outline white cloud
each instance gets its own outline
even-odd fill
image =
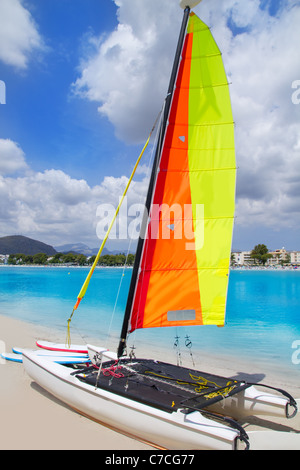
[[[35,51],[43,49],[43,42],[36,25],[30,13],[23,4],[22,0],[0,0],[0,60],[6,64],[14,66],[21,69],[26,69],[30,57],[33,51]]]
[[[105,177],[102,184],[92,187],[84,180],[76,180],[60,170],[51,169],[40,172],[32,172],[26,163],[24,152],[16,143],[0,140],[0,169],[1,167],[1,149],[8,147],[6,155],[10,152],[12,167],[16,170],[27,170],[21,174],[9,176],[3,172],[0,176],[0,218],[1,236],[12,234],[20,234],[34,238],[53,245],[59,245],[65,243],[84,242],[94,248],[101,243],[97,240],[96,229],[100,219],[96,217],[98,205],[107,204],[116,209],[121,195],[127,184],[128,178],[124,176],[119,178]],[[146,184],[144,180],[133,182],[126,201],[126,211],[121,213],[122,217],[118,224],[124,229],[127,223],[127,209],[138,200],[144,201]]]
[[[118,12],[119,22],[118,28],[108,36],[88,39],[94,47],[94,53],[82,61],[81,68],[81,75],[74,84],[73,90],[92,101],[99,103],[99,111],[109,119],[115,127],[117,136],[127,142],[141,142],[149,132],[160,109],[166,92],[173,58],[175,52],[177,31],[180,25],[180,18],[178,14],[178,4],[159,0],[144,1],[136,0],[119,0],[115,2],[119,8]]]
[[[300,184],[300,154],[298,145],[300,134],[299,126],[300,108],[292,103],[292,83],[299,75],[299,66],[297,45],[300,39],[298,26],[300,19],[300,7],[282,10],[279,16],[270,18],[266,13],[260,15],[265,18],[253,23],[250,32],[233,38],[228,60],[232,83],[232,100],[235,119],[237,124],[236,131],[237,160],[239,167],[237,185],[237,223],[243,226],[265,226],[275,230],[280,226],[296,230],[300,229],[300,200],[299,193],[293,189]]]
[[[18,144],[8,139],[0,139],[0,174],[4,175],[13,174],[20,171],[27,169],[27,165],[25,159],[25,155],[22,149],[18,145]]]
[[[231,12],[232,19],[236,25],[238,27],[242,28],[247,27],[250,23],[251,25],[256,18],[258,10],[259,12],[259,8],[260,0],[253,0],[250,2],[235,2],[232,7]]]
[[[238,169],[237,196],[237,225],[257,228],[264,225],[274,230],[279,226],[300,228],[300,197],[298,188],[300,184],[300,133],[299,129],[300,107],[292,103],[292,83],[300,78],[298,46],[300,42],[300,5],[296,0],[276,2],[276,15],[269,14],[275,4],[266,2],[263,10],[259,0],[248,1],[240,0],[212,1],[199,4],[195,11],[212,29],[213,34],[222,51],[226,70],[231,83],[231,93],[236,131],[236,148]],[[115,0],[118,10],[119,27],[107,37],[90,38],[94,45],[94,52],[82,62],[81,75],[73,86],[76,92],[99,104],[99,111],[113,123],[118,137],[130,142],[143,141],[161,105],[166,91],[181,19],[177,1],[161,0]]]

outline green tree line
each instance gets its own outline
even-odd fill
[[[266,245],[264,244],[259,244],[255,246],[251,252],[251,257],[254,261],[256,264],[256,262],[259,264],[265,265],[269,258],[273,257],[271,256],[273,255],[269,254],[269,251]]]
[[[81,266],[88,266],[94,263],[96,256],[93,256],[89,258],[82,254],[69,253],[65,254],[61,253],[57,253],[53,256],[49,257],[46,253],[40,253],[33,255],[27,255],[21,253],[17,254],[11,254],[8,259],[8,264],[13,265],[58,265],[63,264]],[[108,254],[100,257],[98,265],[103,266],[124,266],[126,264],[131,266],[134,262],[134,254],[128,254],[126,263],[126,254],[120,254],[112,255]]]

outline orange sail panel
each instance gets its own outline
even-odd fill
[[[191,13],[179,69],[152,199],[147,235],[144,243],[130,320],[130,331],[140,328],[187,325],[215,324],[220,326],[224,324],[234,211],[235,181],[234,128],[227,80],[220,52],[207,26],[195,15]]]

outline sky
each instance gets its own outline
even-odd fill
[[[67,243],[84,243],[93,248],[99,246],[104,227],[102,216],[111,216],[104,208],[116,207],[140,152],[161,107],[166,93],[182,17],[179,0],[0,0],[0,236],[23,235],[57,246]],[[262,242],[272,249],[300,250],[300,28],[300,0],[204,0],[193,10],[209,26],[222,52],[229,83],[234,118],[237,162],[236,215],[232,249],[247,250]],[[134,209],[145,198],[151,155],[150,145],[134,179],[122,214]],[[108,241],[108,249],[124,249],[128,244],[124,237]],[[120,233],[128,235],[125,217],[119,221]]]

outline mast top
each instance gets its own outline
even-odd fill
[[[183,9],[188,8],[186,7],[192,8],[198,5],[202,0],[180,0],[180,7]]]

